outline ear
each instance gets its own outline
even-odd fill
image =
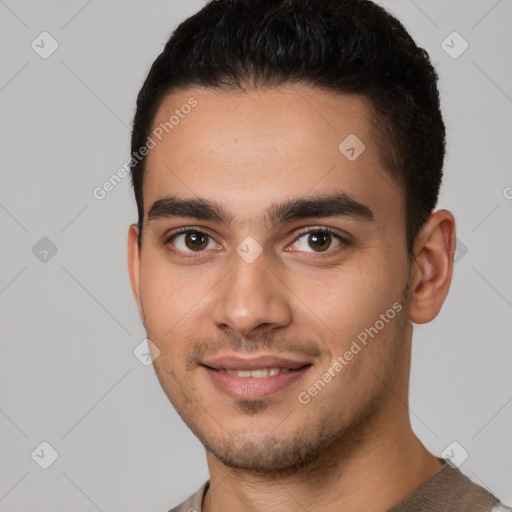
[[[140,270],[141,256],[138,241],[139,229],[137,224],[132,224],[129,229],[128,238],[128,266],[132,290],[139,311],[139,315],[142,321],[143,319],[143,315],[141,303],[140,284]]]
[[[430,216],[418,235],[413,250],[414,258],[411,285],[411,301],[409,313],[409,319],[413,322],[418,324],[427,323],[437,316],[446,298],[451,282],[453,270],[453,263],[455,252],[455,220],[452,214],[446,210],[439,210]]]

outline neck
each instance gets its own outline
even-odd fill
[[[223,510],[237,510],[243,512],[256,512],[272,510],[279,512],[295,512],[299,507],[309,511],[321,510],[325,512],[337,511],[352,512],[363,510],[367,512],[384,512],[398,503],[416,489],[442,466],[442,461],[430,454],[414,434],[410,425],[407,401],[408,373],[409,364],[404,364],[378,412],[370,419],[347,434],[324,452],[311,465],[292,475],[272,476],[257,475],[228,468],[207,451],[207,457],[210,475],[210,486],[203,505],[204,512],[215,512]],[[403,354],[404,362],[410,361],[410,343]]]

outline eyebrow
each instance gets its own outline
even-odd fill
[[[348,217],[362,221],[374,221],[374,214],[369,207],[357,201],[345,193],[339,193],[331,195],[322,195],[306,198],[294,199],[281,203],[271,205],[265,213],[262,223],[270,229],[282,223],[300,219],[330,217]],[[232,223],[234,216],[228,213],[221,204],[211,200],[179,198],[174,196],[168,196],[157,200],[153,203],[148,212],[148,222],[159,219],[182,218],[190,218],[221,223],[229,227]]]

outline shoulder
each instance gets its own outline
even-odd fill
[[[388,512],[403,512],[413,510],[419,510],[426,512],[436,511],[451,512],[459,512],[463,510],[467,512],[512,512],[509,508],[500,503],[498,499],[485,489],[471,480],[456,468],[446,463],[441,468],[417,489],[396,506]]]
[[[206,481],[197,491],[181,504],[169,511],[170,512],[202,512],[202,503],[204,495],[207,490],[209,485],[209,481]]]

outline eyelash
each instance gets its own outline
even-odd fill
[[[348,238],[341,235],[333,229],[326,227],[311,227],[297,235],[289,245],[293,245],[295,243],[302,237],[311,233],[326,233],[332,235],[339,241],[341,245],[333,249],[328,250],[323,253],[309,254],[305,257],[312,258],[326,257],[323,254],[329,254],[335,253],[342,248],[351,246],[351,242]],[[163,245],[167,247],[171,252],[180,254],[187,258],[193,258],[202,257],[204,251],[200,251],[196,253],[193,252],[189,253],[181,251],[177,249],[172,249],[168,247],[170,242],[176,237],[181,234],[196,233],[202,234],[212,239],[212,237],[200,229],[192,227],[183,227],[185,228],[180,228],[170,236],[165,238]]]

